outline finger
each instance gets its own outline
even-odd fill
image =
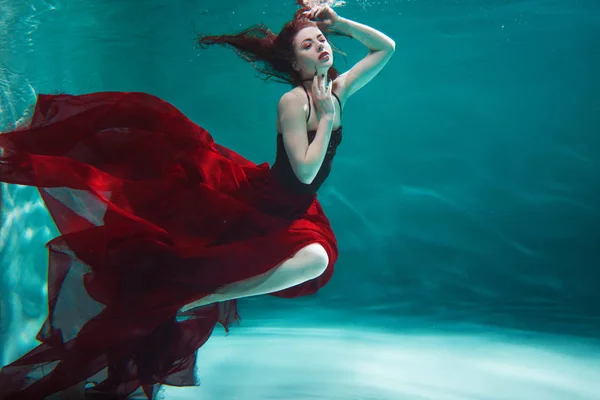
[[[310,10],[309,17],[311,19],[315,19],[317,15],[320,11],[320,7],[319,6],[315,6],[316,7],[312,7],[314,8]]]
[[[320,90],[321,96],[324,96],[326,93],[326,79],[323,74],[321,74],[320,83]]]

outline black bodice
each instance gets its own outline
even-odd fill
[[[281,133],[277,133],[277,149],[275,161],[271,169],[277,179],[284,187],[295,192],[303,194],[315,194],[329,175],[332,167],[333,160],[335,156],[337,148],[342,140],[342,127],[332,131],[327,151],[322,164],[314,180],[309,184],[304,184],[298,179],[293,170],[283,143],[283,138]],[[308,131],[307,133],[309,144],[314,140],[317,131]]]

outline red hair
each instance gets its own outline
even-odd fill
[[[258,24],[246,29],[239,33],[234,35],[202,36],[198,34],[198,43],[201,49],[205,49],[210,45],[215,44],[232,47],[241,58],[251,63],[257,71],[264,76],[264,80],[272,79],[295,86],[301,85],[302,79],[299,72],[292,67],[295,57],[293,49],[293,41],[297,33],[305,27],[317,27],[316,23],[302,14],[310,8],[302,7],[295,12],[293,19],[285,24],[278,35],[274,34],[270,29],[263,24]],[[332,66],[328,71],[328,78],[333,81],[340,73]],[[298,0],[299,5],[302,1]]]

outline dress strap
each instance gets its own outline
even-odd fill
[[[338,102],[340,109],[340,121],[342,118],[342,106],[341,102],[339,98],[336,94],[336,93],[332,91],[332,95],[335,97]]]
[[[307,122],[309,121],[311,112],[311,100],[308,92],[304,85],[301,85],[303,88],[306,94],[308,103],[309,110],[308,115],[306,121]]]
[[[311,100],[308,92],[305,86],[303,85],[301,85],[305,92],[307,97],[308,104],[309,110],[308,115],[306,121],[307,122],[309,121],[311,112]],[[340,120],[342,117],[342,105],[340,100],[336,93],[332,91],[332,94],[336,99],[339,105],[340,109]]]

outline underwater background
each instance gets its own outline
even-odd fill
[[[344,140],[339,148],[331,175],[318,195],[336,233],[341,254],[333,278],[316,296],[287,300],[264,296],[239,300],[242,322],[226,337],[219,327],[200,352],[200,388],[167,388],[160,394],[168,399],[486,399],[600,399],[600,33],[600,0],[350,0],[335,9],[341,16],[378,28],[396,41],[396,53],[385,69],[368,85],[348,100],[343,112]],[[194,34],[235,33],[255,23],[266,23],[276,34],[295,11],[295,1],[113,0],[0,0],[0,131],[10,130],[35,102],[35,94],[63,92],[78,94],[99,91],[144,91],[167,100],[212,134],[216,141],[258,163],[274,161],[276,104],[289,86],[259,79],[253,67],[227,48],[197,49]],[[9,363],[36,346],[35,336],[47,314],[47,242],[58,234],[35,188],[3,184],[0,245],[0,366]],[[347,55],[334,54],[336,67],[343,73],[368,52],[357,40],[334,37],[330,41]]]

